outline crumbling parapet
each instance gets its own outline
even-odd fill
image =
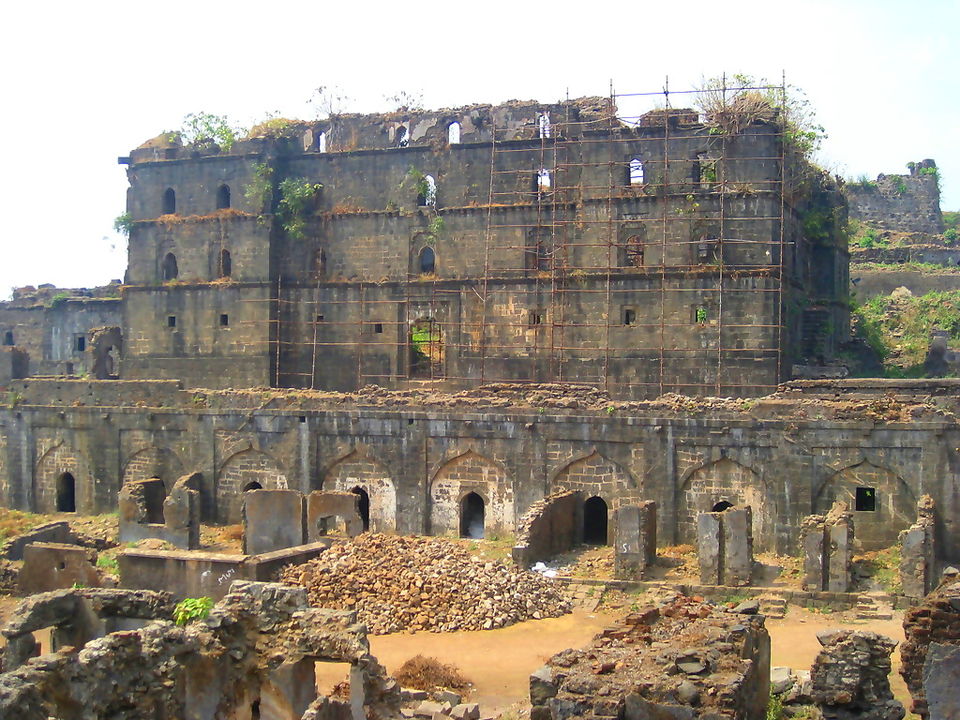
[[[872,632],[843,630],[829,630],[818,633],[817,637],[823,647],[811,668],[811,697],[826,720],[901,720],[906,712],[899,701],[895,700],[890,689],[888,676],[891,669],[890,656],[897,644],[894,640]]]
[[[519,567],[525,568],[539,561],[544,561],[558,554],[568,551],[581,540],[583,493],[579,491],[565,491],[553,494],[532,504],[526,513],[520,519],[516,527],[516,542],[512,550],[512,558]]]
[[[96,552],[90,549],[74,545],[54,543],[33,543],[25,548],[23,556],[23,565],[18,575],[18,588],[20,593],[28,595],[77,586],[95,588],[101,585],[100,575],[96,568]]]
[[[960,646],[960,582],[946,580],[926,597],[920,605],[905,612],[903,625],[906,638],[901,648],[901,674],[912,697],[912,712],[922,717],[938,720],[955,716],[948,713],[934,714],[933,707],[927,707],[932,703],[956,704],[957,688],[960,684],[960,668],[957,663]]]
[[[349,537],[354,537],[364,531],[363,520],[360,514],[360,496],[351,492],[327,491],[315,491],[308,494],[306,504],[307,540],[312,543],[320,540],[336,528],[337,524],[342,524],[345,532]]]
[[[118,496],[119,512],[119,539],[121,543],[134,542],[148,538],[160,539],[182,549],[197,549],[200,545],[200,518],[199,473],[191,473],[178,478],[168,495],[162,480],[155,478],[131,481],[124,484]]]
[[[809,515],[801,522],[801,544],[804,564],[803,581],[803,589],[809,591],[849,592],[852,585],[852,563],[854,539],[854,527],[852,514],[844,501],[836,501],[827,515]]]
[[[17,605],[8,622],[0,631],[7,641],[3,659],[3,672],[9,672],[16,669],[34,655],[37,646],[32,632],[52,627],[51,643],[53,650],[67,646],[79,648],[92,639],[120,629],[129,629],[131,621],[165,619],[172,616],[174,604],[170,593],[144,590],[81,588],[41,593],[26,598]]]
[[[765,717],[770,681],[770,643],[763,616],[729,613],[682,595],[660,607],[649,607],[627,616],[622,622],[602,632],[587,649],[561,651],[530,677],[531,720],[566,720],[570,718],[621,718],[625,720],[716,718],[759,720]]]
[[[918,520],[911,527],[901,532],[899,538],[901,549],[901,557],[899,572],[903,594],[908,597],[921,598],[927,595],[935,586],[936,558],[935,505],[931,495],[923,495],[918,502],[917,507]]]
[[[744,586],[750,585],[752,581],[753,558],[752,509],[748,506],[732,507],[720,512],[699,513],[697,520],[698,559],[700,570],[700,583],[705,585]]]
[[[127,719],[188,720],[216,717],[279,717],[266,711],[271,707],[286,707],[282,717],[308,717],[365,720],[368,714],[386,719],[399,716],[400,690],[370,654],[364,626],[357,623],[355,613],[308,607],[304,589],[272,583],[235,582],[226,597],[211,610],[207,618],[179,627],[165,619],[96,639],[78,637],[77,645],[18,664],[0,677],[0,716],[28,720],[45,720],[49,717],[77,717],[76,708],[83,708],[84,717]],[[30,631],[60,621],[87,601],[80,591],[30,601],[14,628],[8,625],[2,633],[15,641]],[[351,664],[351,697],[348,714],[319,712],[325,703],[317,703],[313,667],[317,661],[344,662]],[[108,599],[99,609],[120,609]],[[285,692],[296,684],[295,703]],[[172,610],[167,601],[163,605],[167,618]]]
[[[620,507],[616,512],[614,547],[614,576],[619,579],[642,579],[648,568],[656,561],[656,517],[657,507],[655,501],[644,501],[637,504]]]

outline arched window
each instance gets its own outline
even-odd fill
[[[230,187],[225,184],[219,186],[217,193],[217,198],[216,205],[217,209],[226,209],[231,207],[231,196]]]
[[[547,111],[539,115],[538,120],[539,137],[543,139],[551,137],[551,126],[549,114]]]
[[[315,148],[318,152],[323,153],[327,153],[327,140],[325,132],[320,132],[315,139]]]
[[[232,261],[230,252],[226,249],[222,249],[220,253],[219,264],[220,277],[230,277],[232,272]]]
[[[420,251],[419,258],[419,264],[420,272],[426,274],[435,272],[436,263],[435,260],[435,252],[431,247],[427,246]]]
[[[452,145],[455,144],[459,144],[461,140],[461,124],[458,122],[452,122],[448,127],[448,143]]]
[[[436,199],[437,187],[434,178],[430,175],[425,175],[422,190],[418,195],[417,202],[418,206],[423,206],[432,207],[436,205]]]
[[[629,185],[636,185],[645,183],[644,176],[644,168],[642,160],[635,157],[630,160],[629,167]]]
[[[58,512],[76,512],[76,490],[74,477],[71,473],[67,472],[58,477],[56,488],[56,508]]]
[[[164,193],[163,198],[163,210],[162,214],[176,214],[176,198],[175,191],[171,188],[167,188]]]
[[[485,520],[485,504],[483,498],[475,492],[469,492],[461,501],[460,526],[460,537],[479,539],[484,538]]]
[[[12,331],[5,331],[3,343],[6,346],[14,346],[14,336]]]
[[[262,485],[256,481],[252,481],[243,486],[242,492],[247,492],[255,490],[259,490],[263,489]]]
[[[178,278],[178,269],[176,257],[173,253],[167,253],[163,260],[162,269],[162,277],[164,281],[172,280]]]
[[[408,146],[409,140],[406,126],[401,125],[396,128],[395,134],[396,142],[396,146],[402,148]]]
[[[537,192],[546,192],[550,190],[551,186],[551,176],[549,170],[542,168],[537,172],[536,185]]]

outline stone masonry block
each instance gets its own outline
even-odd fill
[[[304,544],[306,540],[305,513],[305,504],[303,494],[294,490],[252,490],[245,493],[242,514],[244,531],[243,552],[251,555],[270,552]]]

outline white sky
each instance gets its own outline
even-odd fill
[[[401,92],[422,93],[425,107],[445,107],[518,98],[554,101],[568,95],[607,95],[611,78],[617,92],[659,91],[668,75],[671,89],[694,88],[703,77],[739,72],[787,81],[805,90],[828,134],[821,161],[846,177],[906,172],[905,162],[933,157],[941,168],[944,210],[960,210],[960,0],[711,1],[545,2],[318,2],[125,2],[12,2],[4,8],[0,53],[2,81],[0,196],[4,201],[0,298],[10,287],[48,282],[64,286],[92,286],[123,277],[125,242],[112,231],[112,220],[125,209],[126,177],[115,159],[164,130],[179,128],[186,113],[206,110],[248,125],[273,110],[289,117],[311,117],[307,102],[317,85],[341,86],[354,100],[345,110],[378,111],[388,107],[383,98]]]

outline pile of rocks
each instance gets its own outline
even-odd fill
[[[558,585],[533,573],[517,570],[501,562],[484,561],[455,542],[441,538],[411,537],[365,533],[352,541],[333,546],[317,558],[301,565],[286,567],[281,574],[281,581],[306,587],[312,606],[356,610],[371,634],[384,634],[401,631],[445,632],[499,628],[524,620],[557,617],[569,612],[571,606]]]
[[[946,580],[919,605],[906,612],[904,618],[905,641],[901,648],[901,673],[911,694],[913,701],[912,711],[924,718],[937,716],[927,706],[945,702],[954,712],[960,703],[957,699],[956,687],[960,680],[960,669],[955,654],[960,648],[960,582]],[[940,717],[951,716],[942,709]]]
[[[564,720],[589,717],[609,719],[646,720],[653,718],[763,718],[769,694],[769,638],[762,615],[732,613],[693,598],[678,596],[658,607],[650,607],[627,616],[621,623],[600,633],[589,647],[579,650],[570,649],[560,652],[530,677],[531,720]]]

